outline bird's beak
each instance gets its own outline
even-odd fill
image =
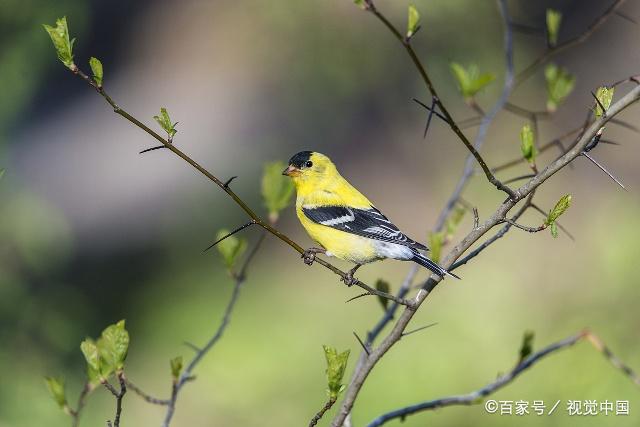
[[[299,176],[301,172],[300,169],[299,169],[292,165],[288,165],[288,166],[282,173],[282,175],[293,177],[295,176]]]

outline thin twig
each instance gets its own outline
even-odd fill
[[[516,221],[509,218],[505,218],[503,221],[517,228],[530,233],[536,233],[545,230],[548,226],[545,224],[539,225],[541,226],[533,227],[525,226],[517,223]]]
[[[92,390],[92,386],[88,383],[84,385],[77,402],[76,408],[74,409],[69,408],[69,412],[72,418],[72,427],[78,427],[80,422],[80,416],[84,407],[86,403],[86,399],[88,395]]]
[[[127,386],[129,390],[131,390],[142,398],[147,402],[151,404],[159,405],[164,406],[168,405],[171,401],[168,399],[162,399],[154,397],[145,392],[125,377],[124,379]]]
[[[488,181],[498,189],[505,192],[513,199],[513,191],[502,183],[495,177],[475,146],[471,143],[458,126],[444,105],[435,88],[424,66],[415,52],[411,44],[389,20],[377,9],[372,0],[367,0],[366,5],[366,9],[379,19],[389,30],[397,40],[401,43],[411,59],[423,80],[433,99],[452,130],[468,149],[473,157],[481,167]],[[509,30],[508,42],[511,43],[511,36]],[[512,75],[507,78],[512,81]]]
[[[462,395],[451,396],[428,401],[405,407],[383,414],[368,424],[368,427],[378,427],[393,419],[399,418],[403,419],[410,415],[420,412],[455,405],[472,405],[481,403],[483,398],[499,390],[514,381],[517,377],[547,356],[553,354],[558,351],[572,346],[578,342],[586,339],[610,361],[612,365],[621,370],[636,384],[640,386],[640,377],[619,359],[604,345],[600,339],[589,331],[585,330],[580,333],[550,345],[541,350],[530,355],[523,360],[511,371],[502,375],[495,381],[478,390]]]
[[[245,259],[237,273],[233,274],[235,281],[231,297],[226,307],[220,324],[213,335],[202,348],[198,350],[194,356],[178,378],[173,382],[171,396],[169,400],[168,407],[162,427],[169,427],[172,418],[175,411],[176,402],[180,391],[185,384],[192,378],[192,372],[203,358],[221,338],[231,319],[231,315],[237,302],[241,289],[246,277],[246,272],[249,265],[265,239],[266,234],[262,233]]]
[[[624,2],[626,0],[615,0],[605,11],[592,22],[582,34],[557,45],[552,48],[547,50],[539,57],[517,75],[515,81],[515,86],[517,87],[531,76],[537,69],[548,61],[554,56],[563,51],[586,41],[601,25],[605,23],[608,17],[615,13]]]
[[[329,409],[335,404],[336,400],[336,398],[332,398],[327,401],[327,403],[321,409],[311,420],[309,424],[309,427],[313,427],[313,426],[317,425],[318,422]]]
[[[508,11],[506,3],[499,2],[504,25],[505,69],[505,76],[501,95],[488,114],[484,114],[473,145],[476,150],[480,150],[485,142],[488,130],[493,121],[497,115],[504,107],[508,101],[513,85],[514,78],[513,47],[513,37],[508,15]],[[455,206],[470,179],[473,175],[474,171],[474,164],[472,156],[468,156],[465,162],[462,174],[456,185],[455,189],[447,201],[437,220],[434,230],[436,232],[441,231],[445,224],[448,217]]]

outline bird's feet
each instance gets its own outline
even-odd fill
[[[301,256],[301,257],[306,265],[312,265],[315,260],[316,256],[316,254],[325,253],[325,249],[315,248],[310,248],[306,250],[305,250]]]
[[[357,283],[358,279],[354,277],[354,275],[356,271],[361,265],[356,265],[355,267],[348,271],[345,275],[341,280],[349,287],[350,287]]]

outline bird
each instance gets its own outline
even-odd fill
[[[302,255],[305,263],[311,265],[318,253],[334,257],[356,264],[343,278],[347,286],[357,282],[353,274],[364,264],[389,258],[399,260],[416,262],[442,278],[449,276],[459,279],[456,275],[448,271],[421,253],[421,251],[429,251],[428,247],[408,237],[379,210],[361,193],[343,178],[330,158],[323,154],[311,151],[301,151],[291,157],[286,168],[282,173],[292,179],[296,190],[296,215],[309,236],[322,248],[313,247],[306,250]]]

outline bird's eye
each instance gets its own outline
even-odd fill
[[[308,167],[309,168],[313,166],[313,162],[311,161],[306,161],[305,163],[305,167]]]

